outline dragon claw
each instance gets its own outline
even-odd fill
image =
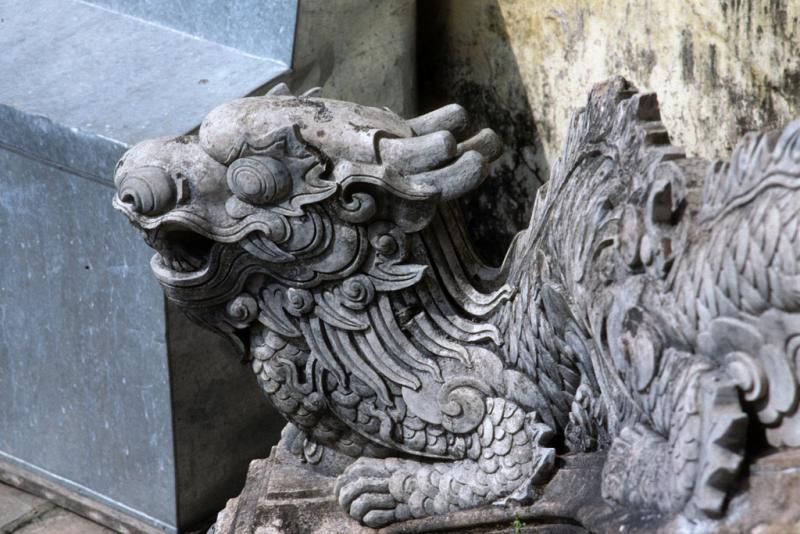
[[[368,526],[375,528],[386,525],[399,519],[405,514],[398,514],[397,510],[399,503],[390,490],[390,481],[393,475],[386,467],[384,459],[362,458],[347,468],[343,474],[338,477],[335,487],[335,493],[340,504],[351,517]]]

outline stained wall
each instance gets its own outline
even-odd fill
[[[514,231],[526,225],[535,189],[545,178],[562,145],[571,112],[583,104],[590,86],[614,74],[624,75],[642,89],[659,93],[663,118],[674,142],[690,154],[711,158],[728,156],[738,138],[746,131],[785,123],[800,114],[800,2],[785,0],[660,1],[640,0],[438,0],[419,4],[419,22],[420,108],[426,110],[451,99],[463,103],[481,125],[493,126],[504,138],[507,152],[492,168],[492,179],[465,203],[471,230],[485,256],[497,262]]]

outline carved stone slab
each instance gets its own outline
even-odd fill
[[[238,499],[231,500],[219,516],[215,529],[209,534],[271,534],[301,532],[329,532],[403,534],[446,532],[475,533],[521,533],[548,532],[571,533],[596,532],[612,533],[735,532],[751,532],[760,529],[772,533],[796,532],[800,527],[800,511],[794,501],[800,489],[800,456],[797,451],[781,451],[756,460],[751,469],[749,482],[732,497],[729,513],[721,520],[676,518],[666,514],[626,510],[611,506],[600,495],[602,469],[605,456],[601,453],[569,455],[559,459],[557,472],[532,504],[507,507],[488,506],[394,524],[378,530],[363,527],[352,521],[336,504],[332,489],[335,478],[309,474],[309,469],[276,448],[269,460],[255,460],[251,465],[247,485]],[[263,481],[267,479],[283,491],[265,490]]]
[[[337,501],[334,493],[335,477],[327,476],[312,471],[282,447],[275,447],[269,459],[255,460],[251,463],[245,488],[238,498],[232,499],[220,514],[210,534],[235,534],[242,533],[277,534],[285,532],[306,532],[310,534],[344,533],[365,534],[374,530],[362,526],[343,512]]]

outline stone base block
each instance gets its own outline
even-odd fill
[[[515,506],[489,506],[394,524],[378,531],[360,525],[343,512],[333,494],[335,478],[316,473],[301,463],[281,447],[276,447],[269,458],[251,463],[245,488],[239,497],[230,500],[209,534],[410,534],[455,532],[467,534],[531,533],[564,534],[591,532],[615,533],[730,532],[757,532],[769,533],[800,532],[800,504],[796,501],[800,491],[800,451],[784,451],[766,456],[756,461],[742,490],[731,500],[727,515],[721,520],[689,521],[682,516],[668,517],[661,514],[631,514],[608,505],[600,496],[600,478],[604,457],[603,453],[571,455],[559,458],[560,468],[532,504]]]

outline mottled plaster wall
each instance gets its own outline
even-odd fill
[[[506,153],[492,169],[492,180],[465,202],[469,226],[484,256],[497,261],[514,230],[526,226],[535,188],[547,176],[549,165],[558,155],[572,111],[583,104],[589,87],[613,74],[623,74],[641,89],[659,93],[663,117],[674,143],[684,147],[689,154],[711,158],[727,156],[738,138],[749,130],[783,123],[800,114],[800,2],[793,0],[652,1],[648,0],[435,0],[419,4],[420,109],[425,110],[449,100],[461,101],[479,122],[499,130],[506,143]]]

